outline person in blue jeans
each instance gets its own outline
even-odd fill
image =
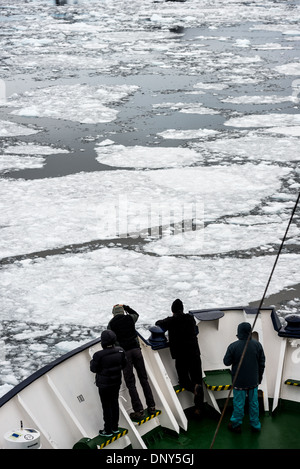
[[[263,348],[260,342],[250,338],[246,350],[241,366],[235,379],[233,391],[233,412],[228,427],[232,432],[240,433],[244,414],[246,396],[248,395],[249,403],[249,417],[251,428],[254,432],[258,432],[262,429],[259,417],[258,386],[261,383],[265,367],[265,356]],[[238,325],[237,335],[238,340],[229,345],[225,355],[223,361],[226,366],[231,366],[232,379],[234,379],[248,338],[251,332],[251,324],[244,322]]]

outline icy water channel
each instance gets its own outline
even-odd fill
[[[187,309],[256,305],[261,298],[300,188],[299,160],[300,118],[299,1],[225,2],[217,1],[149,2],[119,2],[80,1],[57,7],[50,1],[0,2],[1,84],[0,88],[1,256],[0,293],[2,302],[0,332],[2,346],[0,388],[2,394],[37,369],[63,353],[99,335],[110,319],[112,306],[118,302],[128,304],[140,313],[139,329],[148,338],[148,328],[159,318],[168,315],[172,301],[179,296]],[[298,207],[264,305],[276,305],[284,322],[285,315],[298,313],[300,304],[299,213]]]

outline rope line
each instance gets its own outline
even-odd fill
[[[249,334],[246,342],[239,362],[238,367],[233,380],[231,389],[229,391],[223,410],[216,429],[214,436],[209,449],[212,449],[214,444],[222,421],[229,402],[230,397],[244,358],[251,336],[263,303],[268,289],[274,272],[280,255],[288,233],[291,224],[299,202],[300,198],[300,191],[299,193],[291,215],[283,238],[279,249],[265,289],[258,308],[255,317],[251,330]]]

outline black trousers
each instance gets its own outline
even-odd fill
[[[198,392],[194,399],[195,406],[199,409],[202,408],[204,400],[204,395],[202,383],[202,365],[201,358],[199,354],[195,354],[190,356],[183,354],[175,359],[175,365],[178,377],[179,384],[187,390],[194,393],[196,384],[199,384]]]
[[[142,387],[146,402],[147,407],[155,407],[155,404],[151,388],[150,387],[142,353],[140,348],[134,348],[126,352],[127,364],[123,371],[124,377],[125,382],[129,392],[133,409],[136,412],[143,410],[143,406],[137,391],[136,386],[136,382],[134,373],[133,368],[136,370],[140,383]]]
[[[98,388],[99,393],[102,406],[103,410],[104,430],[109,433],[118,429],[119,417],[119,405],[118,401],[120,385],[117,386],[111,386],[103,388]]]

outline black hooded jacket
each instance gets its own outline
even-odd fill
[[[101,335],[101,342],[103,349],[95,353],[90,363],[90,370],[94,373],[96,373],[96,385],[100,388],[104,388],[121,385],[121,373],[126,364],[126,358],[124,350],[120,347],[114,345],[116,341],[116,336],[114,332],[109,330],[104,330]]]
[[[248,343],[246,351],[237,377],[235,382],[234,387],[240,389],[248,389],[256,387],[261,383],[265,366],[265,355],[261,343],[251,338]],[[239,323],[237,336],[239,340],[235,341],[229,345],[225,355],[223,361],[226,366],[232,366],[232,379],[234,379],[241,357],[251,329],[251,325],[245,322],[240,324]]]
[[[127,305],[122,305],[127,314],[116,314],[110,321],[107,328],[115,332],[117,339],[117,343],[126,351],[136,348],[140,348],[137,332],[135,328],[135,324],[139,316],[139,314],[134,310]]]
[[[189,357],[194,354],[200,355],[200,351],[197,336],[198,330],[195,319],[192,315],[181,312],[178,312],[164,319],[156,321],[156,325],[160,327],[165,331],[168,331],[170,351],[172,358],[176,359],[181,356],[185,356]]]

